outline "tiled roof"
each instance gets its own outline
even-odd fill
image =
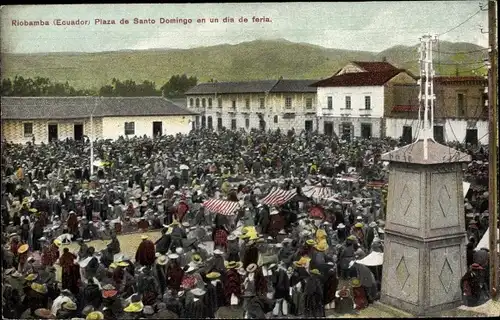
[[[320,87],[342,87],[365,86],[379,86],[383,85],[391,79],[400,73],[406,71],[399,69],[392,70],[380,72],[367,72],[345,73],[341,75],[335,76],[317,82],[311,85],[313,86]]]
[[[271,92],[277,93],[296,92],[303,93],[301,92],[308,93],[316,93],[316,88],[310,86],[319,80],[285,80],[281,79],[272,89]]]
[[[394,71],[399,69],[387,62],[368,62],[356,61],[352,61],[353,64],[355,64],[368,72],[379,72]]]
[[[190,89],[185,93],[186,95],[203,94],[220,94],[243,93],[262,93],[270,91],[274,86],[277,82],[277,80],[262,80],[260,81],[234,82],[220,82],[202,83]]]
[[[195,113],[179,106],[168,100],[161,97],[1,97],[1,115],[3,119],[70,119],[87,118],[94,111],[93,116],[97,117],[114,116],[155,116],[194,115]]]
[[[258,81],[236,82],[203,83],[196,86],[187,91],[185,95],[206,94],[221,94],[244,93],[264,93],[268,92],[281,93],[293,92],[302,93],[316,93],[316,88],[309,86],[319,80],[293,80],[281,79],[279,80],[264,80]]]
[[[439,76],[434,78],[435,83],[451,83],[462,82],[477,81],[482,83],[487,84],[488,80],[484,77],[478,76]]]

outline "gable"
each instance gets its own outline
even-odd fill
[[[367,71],[354,64],[353,63],[349,63],[334,75],[341,75],[347,73],[354,73],[365,72]]]
[[[417,82],[416,80],[407,73],[405,72],[400,72],[400,73],[391,79],[389,81],[390,84],[412,84]]]

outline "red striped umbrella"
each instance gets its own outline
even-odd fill
[[[278,188],[273,188],[268,195],[261,200],[261,203],[268,205],[275,206],[279,206],[284,204],[289,201],[295,196],[296,196],[296,190],[286,190]]]
[[[239,203],[234,201],[223,200],[215,199],[210,199],[204,202],[203,201],[203,205],[208,211],[224,215],[232,215],[236,214],[236,212],[240,207]]]

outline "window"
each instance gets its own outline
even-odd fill
[[[133,122],[125,122],[124,127],[125,130],[124,134],[127,135],[134,135],[135,133],[135,123]]]
[[[312,109],[312,98],[307,98],[306,101],[306,109]]]
[[[204,128],[206,127],[206,116],[202,116],[201,121],[201,127]]]
[[[333,122],[329,121],[325,121],[324,124],[323,128],[324,130],[324,134],[328,136],[333,136]]]
[[[305,120],[305,131],[309,132],[313,130],[313,121],[311,120]]]
[[[209,130],[213,129],[212,117],[210,116],[208,116],[208,129],[211,129]]]
[[[222,129],[223,125],[223,122],[221,117],[217,118],[217,126],[218,130]]]
[[[259,108],[261,109],[265,109],[265,98],[260,98],[259,101]]]
[[[199,98],[196,98],[196,108],[199,108],[200,106],[200,102]]]
[[[190,107],[193,107],[194,105],[194,100],[192,97],[190,100]]]
[[[327,99],[327,108],[331,110],[332,108],[333,110],[333,99],[330,95]]]
[[[372,136],[372,124],[368,123],[362,123],[361,126],[361,137],[364,139],[370,139]]]
[[[461,117],[465,116],[465,97],[463,93],[459,93],[458,95],[457,93],[457,114],[460,118]]]
[[[245,127],[248,128],[250,127],[250,120],[251,119],[247,118],[245,120]]]
[[[218,107],[221,108],[222,108],[222,98],[218,98]]]
[[[371,96],[365,96],[365,108],[366,110],[370,110],[371,108]]]
[[[212,98],[208,98],[208,107],[211,108],[212,108]]]
[[[351,96],[346,96],[345,99],[345,109],[351,109]]]
[[[33,134],[33,123],[24,123],[24,137],[31,137]]]
[[[205,108],[206,106],[206,100],[204,97],[202,100],[202,107]]]
[[[276,114],[274,117],[274,123],[278,123],[278,117]]]
[[[285,108],[291,108],[292,106],[292,98],[290,97],[286,97],[285,100]]]
[[[245,100],[245,105],[246,109],[250,109],[250,99],[248,98],[246,99]]]
[[[236,109],[236,100],[232,100],[232,108],[235,109]]]
[[[232,130],[236,130],[237,128],[237,119],[232,119],[231,122],[231,128]]]

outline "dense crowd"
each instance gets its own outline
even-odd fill
[[[90,144],[86,141],[67,140],[48,144],[2,144],[2,256],[3,278],[2,295],[3,313],[6,318],[108,319],[125,318],[259,318],[289,316],[324,317],[327,311],[341,314],[358,312],[379,298],[381,284],[387,174],[387,164],[380,160],[380,155],[402,145],[399,140],[379,139],[345,141],[311,132],[246,132],[198,130],[186,135],[95,141],[94,146],[95,158],[90,169]],[[472,185],[464,200],[468,235],[467,256],[468,271],[461,281],[465,304],[475,305],[487,298],[488,250],[477,246],[488,228],[487,155],[484,147],[454,146],[474,156],[464,176]],[[122,250],[118,235],[136,231],[143,238],[134,257],[127,257]],[[108,240],[107,248],[100,252],[87,243],[95,239]],[[147,235],[150,230],[161,231],[161,238],[154,243]],[[74,242],[79,244],[78,252],[70,252],[67,245]],[[61,266],[61,277],[56,277],[56,265]]]

